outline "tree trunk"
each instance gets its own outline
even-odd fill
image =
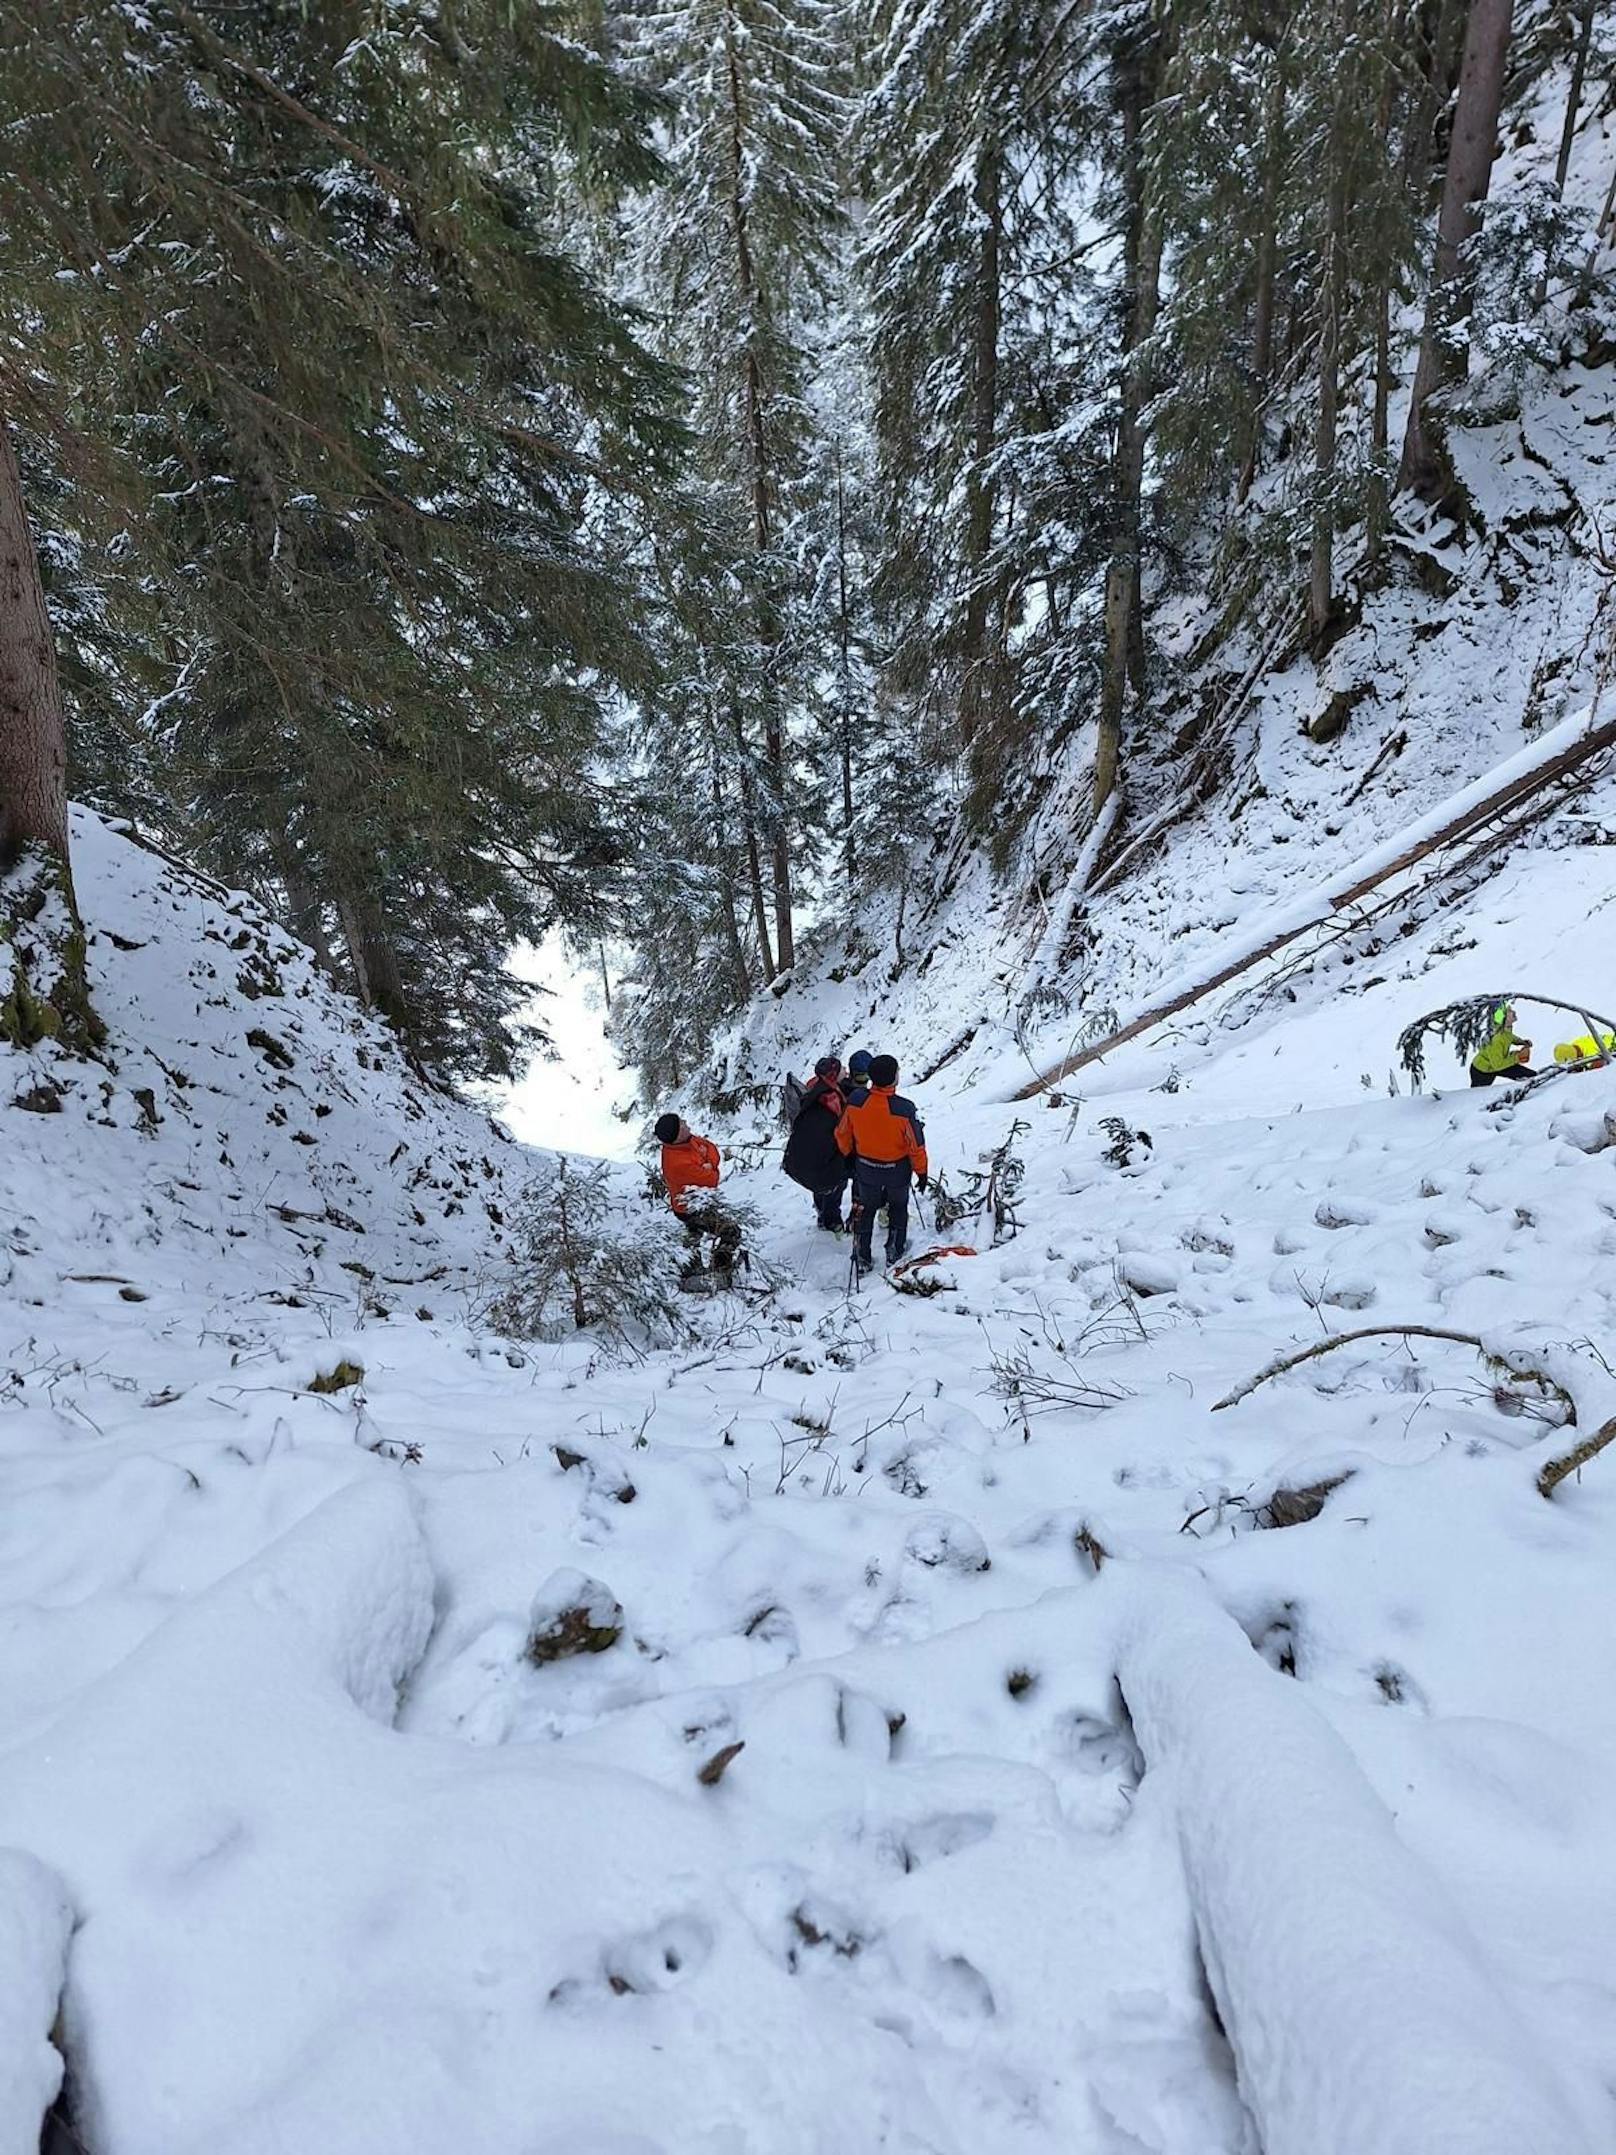
[[[1263,406],[1273,370],[1275,287],[1278,246],[1278,196],[1285,155],[1288,80],[1286,51],[1283,34],[1275,55],[1266,116],[1261,199],[1253,307],[1251,366],[1251,406],[1247,422],[1246,444],[1237,486],[1237,499],[1245,501],[1257,474]]]
[[[1594,24],[1595,0],[1583,0],[1578,17],[1578,34],[1561,133],[1554,182],[1555,195],[1562,198],[1574,144]],[[1546,303],[1549,268],[1546,261],[1535,290],[1534,302],[1539,309]]]
[[[1436,13],[1429,40],[1421,41],[1412,36],[1416,69],[1423,81],[1423,90],[1416,102],[1405,141],[1404,169],[1415,198],[1423,205],[1432,200],[1438,129],[1452,91],[1457,42],[1464,16],[1465,0],[1437,0]],[[1414,12],[1416,24],[1424,11],[1416,5]]]
[[[756,341],[758,297],[746,193],[746,110],[732,8],[725,7],[724,46],[730,102],[731,144],[731,220],[737,287],[749,326],[742,353],[743,449],[749,474],[754,542],[760,556],[769,550],[771,519],[765,393]],[[774,800],[771,818],[770,847],[777,953],[781,971],[794,965],[794,928],[789,836],[787,827],[788,789],[783,723],[777,700],[769,698],[765,715],[765,759]],[[778,642],[771,609],[764,606],[760,626],[766,646]]]
[[[1578,122],[1595,17],[1595,0],[1583,0],[1579,15],[1579,27],[1556,167],[1554,184],[1557,195],[1563,194]]]
[[[1114,63],[1124,185],[1124,240],[1119,404],[1113,463],[1114,529],[1105,586],[1103,617],[1104,648],[1094,779],[1093,812],[1097,816],[1116,787],[1120,760],[1122,719],[1139,596],[1141,504],[1144,457],[1143,411],[1147,387],[1141,349],[1153,334],[1159,298],[1162,227],[1142,155],[1145,118],[1154,96],[1162,53],[1162,32],[1152,23],[1139,37],[1119,46]]]
[[[1389,493],[1387,477],[1389,454],[1389,411],[1392,382],[1391,338],[1391,291],[1388,279],[1382,274],[1376,289],[1373,400],[1371,420],[1371,465],[1366,514],[1366,558],[1371,567],[1379,565],[1384,558],[1389,525]]]
[[[408,1002],[397,956],[377,911],[370,902],[345,893],[336,901],[360,999],[400,1029],[408,1028]]]
[[[1335,517],[1334,490],[1338,435],[1341,349],[1346,302],[1347,187],[1345,131],[1347,26],[1344,9],[1338,5],[1334,12],[1335,43],[1344,56],[1337,63],[1328,146],[1327,205],[1314,466],[1315,503],[1313,520],[1309,598],[1309,630],[1317,646],[1329,629],[1334,605],[1333,550]]]
[[[789,972],[795,964],[792,879],[786,805],[783,727],[778,705],[771,698],[770,717],[765,736],[766,754],[775,791],[771,852],[772,892],[774,906],[777,960],[780,972]]]
[[[66,727],[53,636],[23,495],[20,471],[6,416],[0,411],[0,937],[10,948],[9,980],[0,973],[0,1040],[25,1049],[48,1037],[81,1052],[100,1044],[106,1036],[89,1000],[85,940],[72,882],[66,775]]]
[[[851,628],[847,559],[845,492],[840,445],[836,450],[836,499],[838,567],[838,618],[840,671],[838,705],[840,776],[841,780],[844,898],[849,908],[853,904],[856,876],[854,833],[855,809],[852,749],[853,711],[852,707]]]
[[[1451,477],[1436,400],[1444,389],[1463,378],[1468,368],[1467,345],[1456,333],[1468,309],[1470,282],[1461,252],[1479,229],[1494,159],[1504,76],[1511,31],[1512,0],[1471,0],[1452,136],[1439,217],[1431,283],[1400,472],[1400,484],[1437,501],[1451,488]]]
[[[335,979],[338,969],[326,930],[320,899],[291,841],[271,831],[268,835],[270,851],[286,895],[288,923],[293,934],[311,950],[322,970]]]
[[[767,909],[761,867],[761,855],[755,797],[741,707],[738,698],[731,698],[732,733],[736,746],[742,807],[743,840],[755,928],[758,937],[760,961],[766,985],[776,979],[776,967],[770,941]]]
[[[719,760],[715,742],[711,773],[715,842],[718,848],[722,914],[733,988],[738,1002],[744,1003],[750,998],[752,987],[741,938],[735,900],[735,880],[730,868],[731,851],[724,839],[726,816]],[[604,946],[601,960],[604,972]]]
[[[1593,245],[1590,250],[1579,281],[1577,293],[1577,305],[1586,305],[1591,294],[1595,271],[1601,249],[1616,212],[1616,168],[1613,168],[1611,180],[1596,228]]]
[[[993,700],[988,629],[993,610],[985,570],[993,539],[996,494],[990,468],[997,439],[1001,287],[1000,262],[1002,238],[1002,153],[992,140],[982,146],[973,191],[982,235],[978,260],[972,368],[972,463],[966,488],[966,573],[969,585],[962,638],[961,729],[966,746],[989,729]]]
[[[8,427],[0,419],[0,865],[10,865],[25,844],[37,840],[66,862],[69,856],[65,718],[57,672],[53,634],[45,603],[37,556],[24,505],[19,467]]]
[[[1376,275],[1373,303],[1374,334],[1370,458],[1365,507],[1366,566],[1373,571],[1383,562],[1389,526],[1389,407],[1393,383],[1391,346],[1392,264],[1385,253]],[[1381,15],[1381,47],[1377,61],[1380,83],[1376,115],[1376,137],[1381,156],[1382,185],[1392,180],[1389,158],[1399,82],[1393,57],[1407,37],[1405,0],[1383,0]]]

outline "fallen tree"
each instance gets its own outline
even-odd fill
[[[1013,1101],[1033,1097],[1182,1012],[1313,931],[1319,930],[1403,873],[1455,845],[1481,836],[1489,825],[1500,825],[1492,842],[1503,843],[1551,805],[1557,785],[1574,775],[1585,782],[1590,763],[1616,749],[1616,716],[1593,725],[1591,711],[1584,711],[1348,866],[1304,899],[1260,917],[1224,960],[1177,975],[1149,1007],[1125,1025],[1032,1078],[1008,1095]]]
[[[51,2037],[57,2021],[73,1915],[65,1887],[58,1875],[24,1851],[0,1847],[0,2155],[38,2155],[43,2119],[57,2100],[63,2081],[63,2057]]]
[[[1542,2039],[1510,2002],[1441,1882],[1410,1849],[1342,1739],[1308,1700],[1306,1687],[1269,1669],[1205,1587],[1173,1567],[1111,1564],[1088,1592],[1120,1599],[1115,1672],[1150,1774],[1164,1770],[1203,1962],[1264,2155],[1587,2155],[1589,2143],[1543,2055]]]

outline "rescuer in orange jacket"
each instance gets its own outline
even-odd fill
[[[660,1167],[671,1209],[681,1221],[692,1244],[691,1272],[702,1271],[701,1242],[708,1235],[713,1240],[712,1269],[715,1275],[730,1275],[741,1243],[741,1226],[716,1200],[704,1194],[718,1189],[722,1153],[710,1139],[694,1134],[679,1116],[669,1111],[657,1119],[654,1132],[661,1145]]]
[[[908,1213],[911,1178],[918,1178],[921,1189],[928,1187],[929,1170],[923,1129],[913,1103],[895,1092],[899,1066],[893,1056],[874,1056],[869,1065],[869,1090],[862,1099],[851,1099],[834,1133],[839,1151],[852,1161],[856,1260],[862,1271],[873,1265],[873,1236],[876,1214],[884,1208],[887,1214],[886,1258],[889,1265],[898,1261],[908,1248]]]

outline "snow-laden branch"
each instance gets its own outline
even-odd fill
[[[1393,1820],[1341,1739],[1308,1701],[1301,1685],[1269,1669],[1205,1589],[1174,1569],[1111,1565],[1095,1590],[1123,1596],[1117,1672],[1148,1765],[1168,1777],[1202,1954],[1265,2155],[1589,2155],[1590,2142],[1544,2060],[1541,2043],[1507,1999],[1444,1887],[1400,1840]]]
[[[61,2090],[62,2058],[50,2039],[57,2018],[73,1915],[60,1878],[33,1857],[13,1849],[0,1849],[0,2155],[39,2155],[42,2119]]]

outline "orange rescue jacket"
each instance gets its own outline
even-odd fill
[[[715,1189],[719,1184],[721,1155],[718,1147],[707,1138],[692,1134],[685,1141],[662,1145],[661,1170],[672,1210],[681,1216],[685,1212],[688,1192],[693,1189]]]
[[[875,1164],[894,1164],[907,1161],[919,1177],[928,1174],[928,1162],[922,1131],[912,1102],[897,1094],[894,1086],[872,1088],[861,1100],[848,1105],[836,1129],[836,1144],[843,1155]]]

